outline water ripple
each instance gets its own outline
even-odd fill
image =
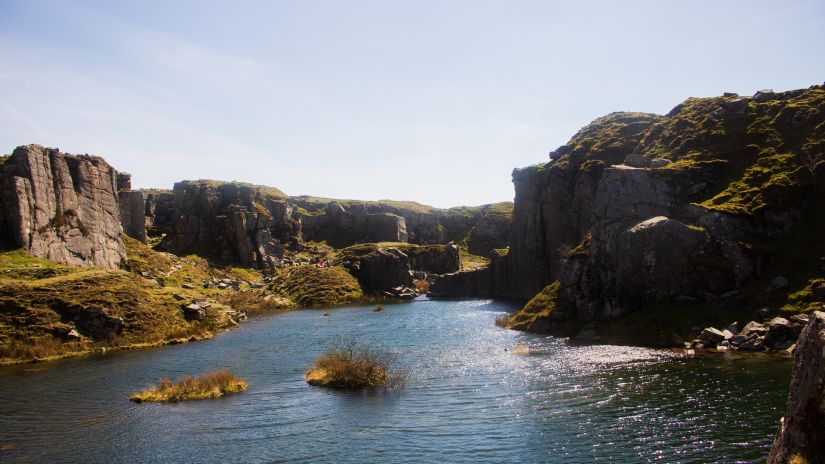
[[[321,316],[323,310],[298,311],[254,319],[235,331],[206,342],[59,362],[31,370],[31,366],[0,369],[0,446],[0,460],[7,462],[510,462],[760,462],[766,455],[786,397],[790,363],[785,359],[769,357],[684,357],[669,351],[633,347],[574,345],[557,338],[525,334],[496,328],[492,322],[512,307],[495,301],[421,301],[387,306],[383,313],[373,313],[371,306],[334,309],[329,317]],[[409,375],[404,391],[369,393],[331,391],[308,386],[302,378],[306,370],[338,335],[353,335],[363,342],[391,349]],[[135,405],[125,400],[131,392],[164,377],[174,377],[228,367],[251,383],[248,392],[211,401],[158,405]],[[511,351],[519,341],[530,345],[530,354],[521,357]]]

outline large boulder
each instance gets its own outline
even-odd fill
[[[794,367],[790,385],[788,402],[785,414],[782,419],[768,459],[768,464],[776,464],[793,462],[816,463],[825,463],[825,426],[825,351],[825,313],[816,312],[815,317],[811,317],[801,334],[794,352]]]
[[[122,230],[117,191],[117,171],[100,157],[65,154],[56,149],[33,145],[17,147],[0,168],[0,237],[28,250],[33,255],[66,264],[93,266],[112,269],[120,267],[127,259],[120,235]]]
[[[358,281],[365,292],[374,293],[391,292],[392,289],[399,287],[410,287],[414,284],[408,256],[397,248],[391,247],[386,249],[376,248],[366,254],[347,256],[343,264]]]

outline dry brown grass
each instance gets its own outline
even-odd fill
[[[394,355],[388,351],[359,346],[354,338],[339,339],[334,346],[325,354],[316,360],[315,367],[307,373],[306,380],[309,384],[340,389],[362,389],[395,388],[402,387],[405,379],[403,374],[390,372],[390,368],[394,361]]]
[[[27,343],[15,340],[11,340],[7,343],[0,346],[0,361],[25,360],[46,360],[55,357],[59,357],[71,352],[79,352],[84,351],[89,348],[81,343],[64,343],[60,340],[55,338],[43,338],[31,343]]]
[[[174,382],[168,379],[161,379],[158,384],[147,389],[133,393],[129,399],[135,402],[172,402],[188,400],[215,398],[228,394],[244,391],[247,387],[247,382],[237,377],[227,370],[210,372],[198,377],[185,376]]]

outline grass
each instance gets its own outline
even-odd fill
[[[336,343],[328,352],[317,359],[314,368],[307,372],[305,379],[311,385],[340,389],[366,389],[393,388],[403,386],[405,375],[389,371],[394,361],[394,356],[389,351],[360,346],[354,338],[339,339]]]
[[[557,306],[559,282],[553,282],[547,286],[518,311],[508,316],[503,317],[496,320],[497,326],[519,330],[539,331],[541,324],[547,325],[549,330],[549,320],[551,315],[555,310]]]
[[[228,394],[244,391],[247,387],[247,382],[235,376],[227,370],[210,372],[198,377],[185,376],[174,382],[168,379],[161,379],[158,384],[147,389],[133,393],[129,399],[137,403],[148,402],[172,402],[216,398]]]
[[[201,258],[193,257],[181,258],[165,253],[159,253],[137,241],[124,236],[130,270],[106,270],[90,267],[68,266],[35,257],[23,250],[12,250],[0,253],[0,364],[41,360],[49,360],[103,350],[135,348],[209,338],[214,331],[224,330],[233,326],[226,312],[232,309],[224,303],[246,307],[280,307],[283,300],[265,295],[262,290],[253,291],[244,284],[241,293],[201,288],[200,279],[237,276],[257,278],[253,272],[245,269],[217,269]],[[78,317],[90,308],[101,308],[108,318],[120,317],[123,321],[121,332],[105,334],[95,331]],[[174,295],[183,296],[183,301],[210,300],[215,302],[200,323],[186,321],[181,310],[181,303]],[[73,329],[77,330],[81,337],[79,341],[67,340],[64,335]],[[180,286],[185,283],[194,283],[195,289],[185,289]]]
[[[578,166],[589,160],[598,160],[613,164],[617,164],[623,161],[624,157],[631,152],[641,139],[643,135],[661,116],[653,114],[628,112],[614,112],[595,120],[583,128],[573,136],[569,142],[556,150],[556,161],[537,167],[538,171],[555,166],[563,168]]]
[[[490,259],[487,257],[471,253],[468,249],[466,242],[462,242],[459,246],[460,256],[460,265],[461,269],[473,269],[485,267],[490,264]]]
[[[298,306],[339,305],[357,302],[364,299],[364,294],[357,280],[342,267],[322,268],[312,265],[277,269],[274,279],[268,290],[274,294],[287,298]]]
[[[232,181],[225,181],[206,179],[200,179],[196,180],[188,180],[177,183],[184,187],[226,187],[231,186],[239,188],[248,188],[254,190],[261,195],[265,197],[278,198],[283,199],[287,197],[285,193],[274,187],[253,184],[244,182]]]

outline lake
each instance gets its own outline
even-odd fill
[[[515,309],[510,303],[487,300],[420,300],[385,306],[384,312],[373,312],[373,306],[334,308],[326,318],[321,308],[254,317],[239,328],[208,341],[0,369],[0,462],[162,463],[181,462],[549,462],[570,463],[613,462],[764,462],[785,405],[792,364],[786,356],[724,354],[688,357],[665,350],[622,346],[572,345],[559,338],[521,333],[496,327],[493,320]],[[353,336],[362,344],[392,350],[408,377],[401,391],[341,392],[306,385],[305,371],[340,336]],[[132,391],[147,387],[163,377],[173,378],[226,368],[249,382],[248,391],[218,399],[171,404],[135,404],[126,400]],[[511,351],[520,340],[531,346],[530,355],[517,355]]]

